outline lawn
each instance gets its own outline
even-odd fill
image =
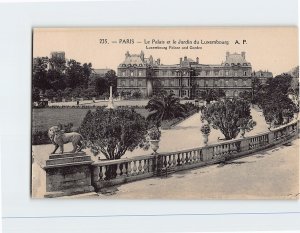
[[[48,128],[52,126],[57,125],[60,123],[62,124],[73,123],[74,130],[75,129],[77,129],[80,125],[86,114],[89,109],[63,108],[40,108],[38,109],[33,109],[32,114],[32,130],[33,132],[38,131],[43,131],[48,130]],[[148,110],[147,110],[143,108],[136,108],[135,111],[145,117],[149,114]]]

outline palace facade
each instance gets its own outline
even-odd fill
[[[194,60],[186,57],[180,58],[178,64],[168,65],[161,64],[160,58],[155,60],[150,56],[146,58],[143,51],[139,54],[130,54],[128,51],[125,55],[125,59],[118,67],[117,72],[118,80],[117,87],[119,93],[132,93],[140,90],[143,97],[150,97],[157,91],[161,89],[165,90],[169,93],[174,93],[176,97],[185,98],[195,98],[199,95],[201,91],[209,89],[223,89],[227,97],[231,97],[238,96],[240,92],[247,91],[251,91],[251,86],[252,66],[246,59],[245,52],[237,53],[226,53],[225,61],[220,64],[215,65],[201,64],[198,57]]]

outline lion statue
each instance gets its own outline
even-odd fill
[[[58,126],[52,126],[48,131],[48,135],[51,141],[55,146],[55,150],[51,153],[54,154],[58,148],[60,148],[62,155],[64,152],[64,144],[71,142],[72,142],[73,148],[74,149],[70,152],[72,153],[79,152],[83,149],[83,139],[82,135],[76,132],[64,133],[64,131]]]

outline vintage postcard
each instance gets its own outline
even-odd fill
[[[31,188],[32,198],[60,197],[71,198],[132,199],[299,199],[299,90],[298,29],[294,27],[109,27],[97,28],[33,28],[32,77],[32,178]]]

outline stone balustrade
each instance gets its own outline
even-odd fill
[[[289,141],[298,136],[298,131],[299,121],[295,121],[288,124],[267,132],[253,136],[221,142],[202,147],[168,153],[163,153],[155,155],[138,156],[133,158],[96,162],[92,164],[92,184],[97,191],[102,188],[143,179],[155,176],[166,176],[171,173],[175,172],[199,167],[226,161],[240,157]]]

